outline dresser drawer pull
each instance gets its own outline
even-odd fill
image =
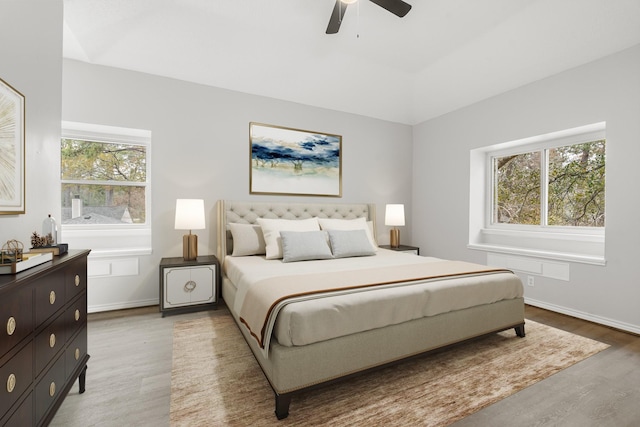
[[[56,299],[56,295],[55,291],[52,290],[49,295],[49,301],[52,306],[55,303]]]
[[[7,325],[7,333],[9,336],[13,335],[16,329],[16,321],[14,317],[12,316],[8,318]]]
[[[75,285],[77,288],[80,284],[80,277],[79,275],[75,275]]]
[[[197,285],[194,281],[191,280],[185,283],[184,288],[185,292],[191,292],[195,289]]]
[[[16,377],[13,373],[8,376],[6,386],[7,392],[11,393],[15,389],[16,383]]]
[[[56,337],[54,333],[53,332],[50,336],[49,341],[50,348],[54,348],[56,343]]]
[[[75,359],[76,361],[79,360],[80,356],[80,349],[78,348],[76,348],[74,354]]]
[[[55,394],[56,390],[56,386],[55,382],[51,382],[49,389],[50,398],[51,396],[52,398]]]
[[[80,311],[77,309],[76,308],[74,315],[75,321],[78,321],[80,318]]]

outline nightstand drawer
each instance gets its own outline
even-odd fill
[[[207,309],[214,309],[217,305],[220,274],[220,264],[214,255],[198,256],[195,260],[186,260],[176,257],[162,259],[159,266],[160,290],[159,306],[162,316],[171,313],[179,313]]]
[[[214,281],[216,265],[207,266],[187,267],[165,269],[165,307],[183,306],[193,304],[199,304],[215,302]]]

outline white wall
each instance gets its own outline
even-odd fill
[[[476,148],[603,121],[607,122],[606,229],[606,267],[570,263],[570,281],[563,281],[536,276],[534,287],[525,286],[525,298],[530,303],[640,333],[640,268],[638,243],[640,238],[637,216],[640,211],[640,198],[637,187],[640,180],[640,45],[625,51],[559,74],[418,125],[414,127],[413,192],[413,236],[413,242],[421,247],[422,253],[446,258],[461,259],[483,263],[487,262],[487,253],[468,249],[469,201],[469,151]]]
[[[407,223],[411,224],[411,166],[412,127],[404,125],[256,96],[134,72],[64,60],[62,120],[152,130],[152,256],[139,256],[139,276],[89,278],[89,296],[90,311],[156,303],[158,296],[158,263],[162,257],[182,255],[182,231],[173,229],[175,198],[203,198],[208,212],[207,230],[199,231],[199,254],[215,253],[215,203],[217,199],[256,200],[283,200],[329,202],[376,202],[379,221],[378,233],[381,244],[388,243],[388,228],[383,226],[385,203],[405,203],[407,207]],[[343,135],[343,198],[282,197],[249,195],[249,125],[251,121]],[[410,244],[411,229],[410,225],[402,228],[403,242]]]
[[[42,223],[49,213],[58,219],[60,210],[59,179],[60,148],[59,144],[61,109],[62,41],[62,0],[34,0],[8,1],[2,0],[0,6],[0,77],[25,96],[26,118],[25,148],[26,174],[26,213],[22,215],[0,215],[0,246],[10,239],[22,241],[27,249],[30,245],[30,236],[32,232],[42,233]]]

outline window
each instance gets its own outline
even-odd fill
[[[604,264],[605,208],[605,122],[580,127],[482,148],[471,151],[470,212],[470,228],[469,247],[474,249],[600,264]]]
[[[605,139],[598,139],[577,144],[543,149],[517,154],[491,156],[493,178],[492,224],[510,224],[577,227],[604,227],[605,215]]]
[[[61,190],[62,210],[61,221],[63,233],[67,239],[75,237],[86,241],[79,246],[105,249],[128,248],[150,250],[150,180],[149,167],[151,135],[149,131],[79,123],[63,122],[61,145]]]

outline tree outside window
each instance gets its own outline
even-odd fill
[[[62,224],[146,224],[147,160],[147,148],[143,145],[64,138],[61,141],[62,220]]]
[[[594,141],[493,158],[493,224],[542,225],[580,227],[605,227],[605,139]]]

